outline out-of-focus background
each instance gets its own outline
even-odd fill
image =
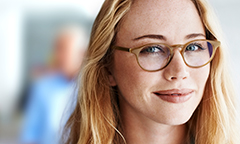
[[[56,37],[58,33],[65,33],[62,31],[72,31],[68,29],[71,25],[76,28],[78,26],[85,31],[85,36],[87,40],[89,36],[92,24],[104,0],[0,0],[0,144],[11,144],[20,143],[19,139],[22,137],[20,133],[23,131],[24,116],[23,112],[26,108],[29,100],[28,91],[32,82],[36,77],[40,77],[49,71],[49,66],[52,62]]]
[[[231,77],[233,78],[234,83],[238,98],[240,104],[240,44],[239,46],[240,38],[240,8],[239,10],[240,5],[240,1],[238,0],[209,0],[211,4],[214,9],[217,16],[218,17],[224,33],[225,38],[227,41],[228,46],[229,50],[229,56]]]
[[[23,124],[22,124],[24,117],[23,112],[26,108],[27,102],[29,98],[27,95],[30,84],[36,79],[49,71],[48,65],[51,65],[53,57],[56,35],[64,26],[77,25],[82,28],[85,32],[86,39],[88,39],[93,21],[103,2],[103,0],[34,0],[0,0],[0,144],[12,144],[19,143],[19,139]],[[238,96],[240,98],[240,56],[239,58],[240,50],[239,42],[240,38],[240,1],[234,0],[210,0],[210,2],[214,8],[219,19],[229,46],[230,59],[232,70],[232,76],[233,76]]]

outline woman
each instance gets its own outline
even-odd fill
[[[76,144],[85,144],[90,143],[94,144],[121,143],[153,144],[157,143],[180,144],[184,143],[207,144],[237,144],[238,140],[236,121],[235,98],[227,75],[224,57],[224,42],[221,36],[220,29],[208,4],[205,0],[153,0],[149,1],[143,0],[106,0],[94,23],[86,63],[82,70],[81,85],[78,97],[78,103],[66,126],[70,130],[66,143]]]

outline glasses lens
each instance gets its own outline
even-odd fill
[[[201,66],[205,64],[211,59],[213,51],[213,47],[212,44],[206,41],[196,41],[194,42],[193,42],[188,45],[187,46],[184,52],[184,58],[187,64],[191,66]]]
[[[157,70],[165,66],[168,62],[168,60],[170,56],[170,51],[168,47],[162,44],[157,44],[159,45],[152,45],[146,46],[143,48],[141,50],[138,56],[138,60],[141,67],[147,70]]]

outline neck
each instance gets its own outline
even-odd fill
[[[62,72],[63,75],[70,81],[75,78],[78,74],[79,70],[78,72],[78,69],[73,69],[63,68],[65,67],[61,68],[60,66],[59,71]]]
[[[124,132],[124,136],[127,142],[127,144],[144,144],[148,143],[153,144],[157,144],[161,143],[168,144],[183,144],[185,143],[186,135],[186,126],[184,125],[168,125],[159,123],[148,118],[140,114],[132,113],[132,111],[125,107],[120,107],[121,117],[122,117],[122,121]]]

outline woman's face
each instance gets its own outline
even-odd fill
[[[202,98],[206,81],[209,75],[210,68],[209,64],[200,68],[193,68],[186,66],[180,53],[181,48],[177,49],[174,49],[174,56],[168,66],[161,70],[156,72],[150,72],[142,70],[137,62],[135,55],[128,52],[117,50],[114,53],[114,64],[111,71],[110,80],[112,86],[117,86],[119,90],[120,109],[122,114],[128,114],[140,120],[151,120],[160,123],[170,125],[178,125],[187,122],[200,102]],[[192,40],[199,39],[205,39],[205,33],[203,25],[194,4],[189,0],[152,0],[148,1],[144,0],[135,0],[128,13],[123,19],[118,31],[115,45],[130,48],[138,47],[150,43],[164,43],[169,45],[184,44]]]

